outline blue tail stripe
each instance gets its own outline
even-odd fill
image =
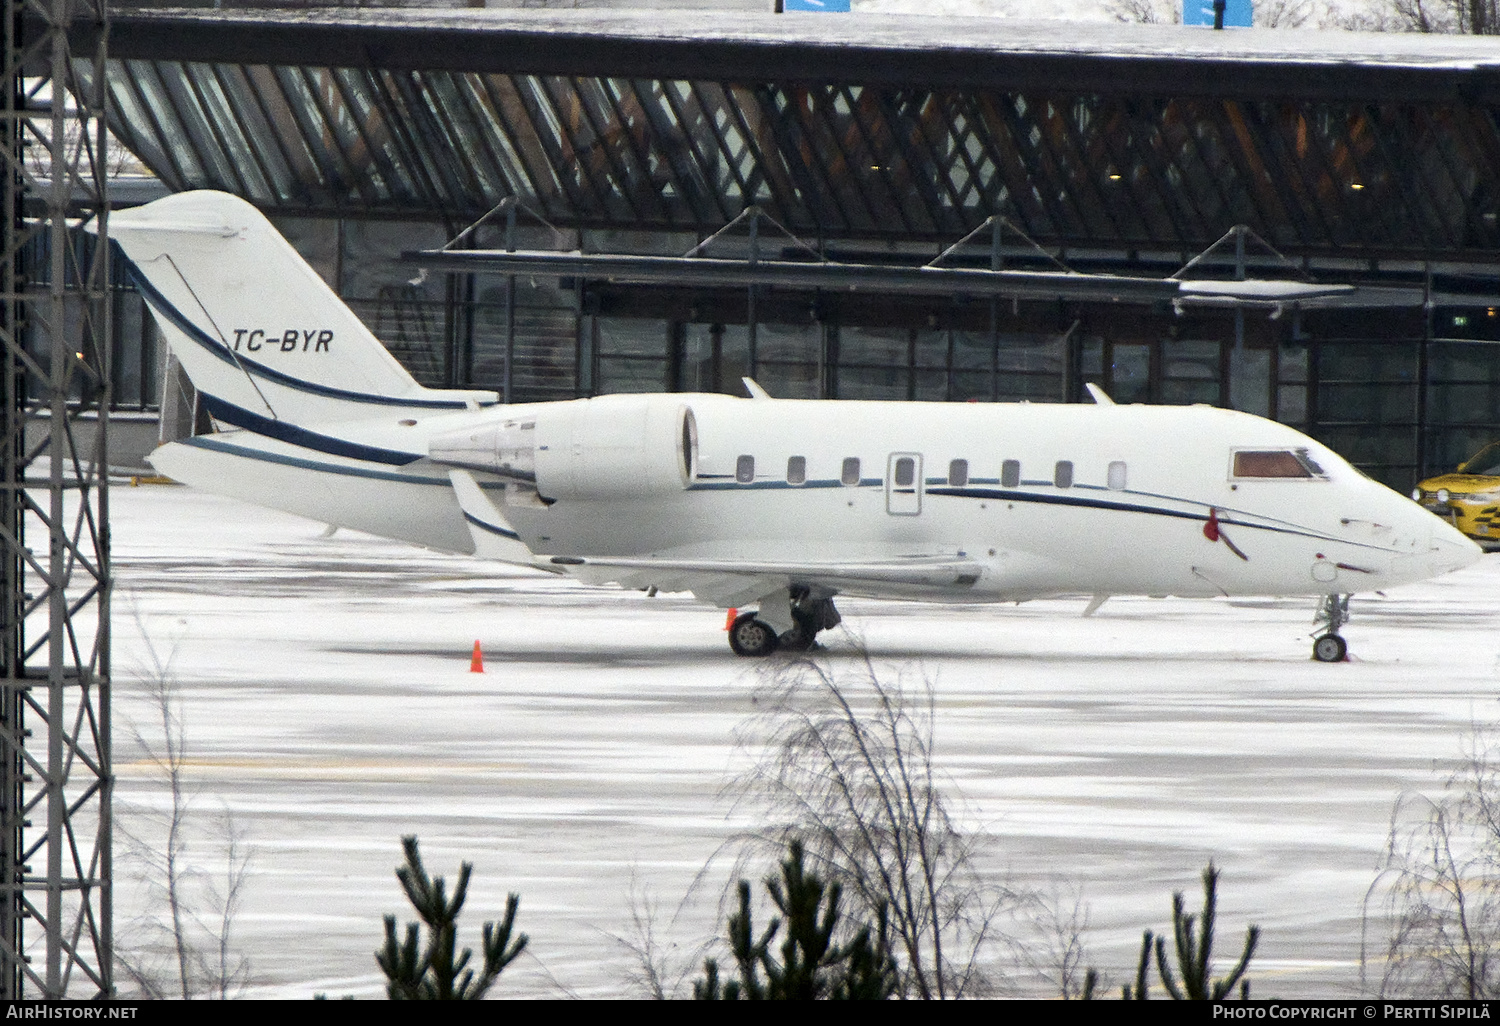
[[[251,374],[295,390],[322,397],[374,405],[432,409],[465,409],[467,404],[462,400],[441,400],[395,397],[349,391],[302,380],[230,351],[223,343],[211,337],[183,314],[132,264],[131,277],[154,311],[172,323],[188,337],[220,360]]]

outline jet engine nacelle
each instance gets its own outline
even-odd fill
[[[521,416],[501,410],[495,421],[432,438],[428,454],[436,462],[499,475],[522,486],[531,486],[543,500],[583,500],[628,498],[684,489],[693,476],[697,457],[697,432],[692,410],[669,395],[615,395],[552,405]]]

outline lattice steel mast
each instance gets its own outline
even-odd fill
[[[110,313],[104,65],[108,40],[105,0],[4,0],[6,88],[3,126],[5,219],[0,397],[5,419],[0,458],[0,841],[0,997],[92,997],[113,994],[109,657],[108,416],[110,377]],[[69,35],[89,41],[87,53],[73,54]],[[95,227],[99,244],[82,227]]]

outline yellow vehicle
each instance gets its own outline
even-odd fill
[[[1448,520],[1460,531],[1477,542],[1486,551],[1500,551],[1500,441],[1486,446],[1452,473],[1433,477],[1422,481],[1412,495],[1413,499],[1434,513]]]

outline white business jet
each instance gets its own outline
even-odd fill
[[[149,457],[159,471],[196,487],[328,523],[428,546],[634,588],[690,591],[706,603],[741,609],[728,634],[733,650],[746,657],[805,647],[840,619],[832,600],[841,594],[951,602],[1001,602],[1071,594],[1090,596],[1089,613],[1111,595],[1319,595],[1325,630],[1313,645],[1316,659],[1343,660],[1347,595],[1433,577],[1474,563],[1481,551],[1455,529],[1293,429],[1251,415],[1205,406],[1116,405],[1095,388],[1093,406],[776,400],[747,380],[748,399],[716,394],[611,395],[571,401],[501,405],[492,391],[427,389],[416,382],[258,211],[229,194],[193,191],[112,215],[110,229],[138,272],[140,289],[219,430],[165,445]]]

